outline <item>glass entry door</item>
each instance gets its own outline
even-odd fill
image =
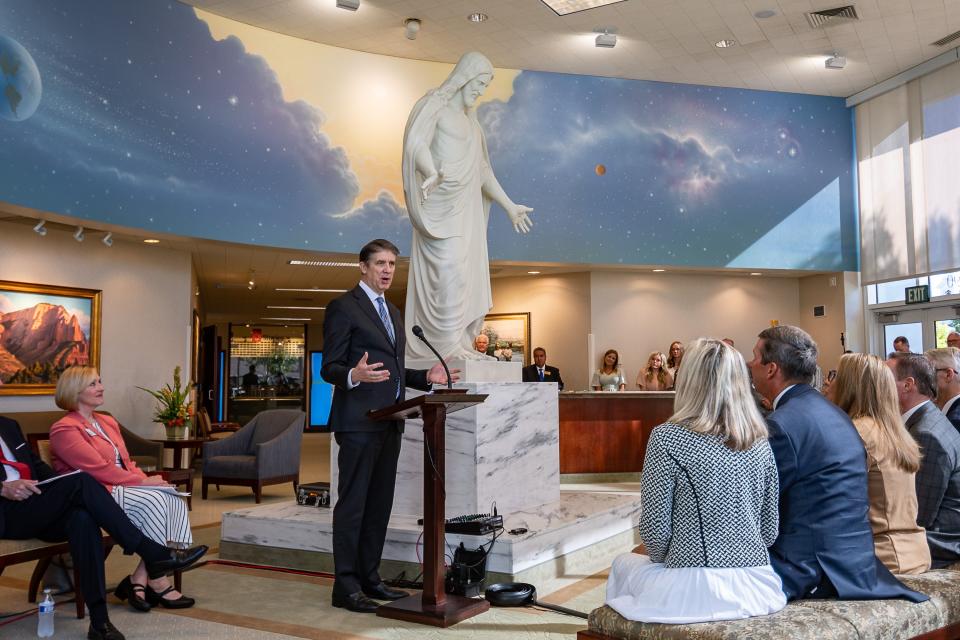
[[[878,345],[880,355],[884,357],[893,350],[893,341],[900,336],[908,338],[911,352],[922,353],[929,349],[947,346],[946,341],[948,334],[953,331],[960,332],[960,320],[953,306],[939,306],[930,308],[910,310],[885,309],[878,313],[882,330],[877,337],[882,341],[882,345]],[[896,313],[896,320],[884,321],[884,316],[891,313]]]

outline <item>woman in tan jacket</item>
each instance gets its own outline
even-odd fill
[[[877,558],[894,574],[917,574],[929,570],[931,559],[924,529],[917,525],[917,504],[915,477],[920,461],[919,448],[904,426],[900,415],[894,376],[884,362],[876,356],[858,353],[842,355],[836,377],[828,391],[828,397],[850,416],[865,446],[868,465],[868,491],[870,506],[869,515]]]

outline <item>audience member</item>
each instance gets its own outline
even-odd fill
[[[186,502],[177,495],[157,490],[157,486],[166,484],[160,476],[147,476],[130,458],[117,422],[112,416],[94,412],[103,402],[103,388],[97,369],[87,366],[74,366],[63,372],[58,380],[55,401],[59,407],[69,412],[52,426],[50,432],[50,449],[54,469],[60,474],[81,469],[102,484],[126,515],[143,534],[158,544],[175,548],[186,548],[193,542]],[[145,612],[159,603],[166,608],[186,608],[194,605],[194,600],[179,593],[164,576],[149,579],[145,564],[142,560],[132,574],[122,580],[113,593],[122,600],[127,600],[134,609]]]
[[[247,373],[241,377],[242,385],[245,389],[248,389],[259,386],[259,377],[256,372],[256,364],[250,364]]]
[[[671,376],[676,380],[677,372],[684,354],[683,344],[679,341],[675,341],[670,344],[668,351],[667,369]]]
[[[523,368],[522,373],[522,382],[554,382],[558,384],[558,390],[562,391],[564,386],[560,373],[560,370],[556,367],[546,365],[546,350],[542,347],[536,347],[533,352],[533,357],[534,363]]]
[[[826,396],[849,415],[864,444],[867,453],[869,513],[876,555],[891,572],[897,574],[919,574],[929,569],[931,560],[924,529],[917,525],[918,506],[915,480],[920,464],[920,449],[902,423],[899,410],[896,382],[891,371],[879,357],[865,354],[842,355],[835,381]]]
[[[649,391],[658,391],[670,389],[674,387],[674,381],[673,376],[666,370],[666,356],[659,352],[655,351],[650,353],[645,367],[640,370],[636,382],[638,388]]]
[[[642,474],[640,534],[649,556],[625,553],[614,560],[607,586],[606,603],[629,620],[677,624],[743,618],[776,612],[787,604],[779,578],[771,566],[767,547],[776,540],[778,528],[778,473],[767,438],[767,429],[752,399],[749,379],[742,356],[734,349],[716,340],[700,338],[691,345],[677,387],[674,416],[653,430],[646,451]]]
[[[950,332],[947,337],[947,347],[960,348],[960,333],[956,332]]]
[[[757,390],[772,403],[773,412],[767,417],[770,443],[776,459],[780,484],[780,534],[771,549],[771,564],[780,576],[788,599],[814,598],[877,599],[903,597],[913,601],[925,601],[927,597],[903,586],[876,557],[868,515],[867,471],[863,444],[849,417],[807,384],[816,369],[817,347],[811,336],[799,328],[783,325],[764,330],[753,348],[753,358],[748,366]]]
[[[910,345],[908,339],[904,336],[899,336],[894,339],[893,346],[895,352],[904,353],[910,353]]]
[[[489,337],[485,334],[479,334],[474,341],[474,349],[478,352],[487,355],[489,344]]]
[[[619,363],[619,356],[617,351],[613,349],[609,349],[604,354],[600,368],[593,374],[591,385],[594,390],[601,391],[621,391],[626,389],[626,381]]]
[[[924,354],[934,367],[937,390],[936,403],[956,429],[960,430],[960,349],[949,347],[929,350]]]
[[[91,617],[87,637],[91,640],[124,640],[123,634],[110,622],[106,604],[102,527],[125,552],[138,554],[146,564],[147,574],[154,579],[192,565],[207,551],[205,546],[173,551],[147,538],[130,520],[116,503],[89,474],[80,473],[60,478],[40,488],[36,483],[56,476],[53,469],[38,458],[27,444],[17,422],[0,416],[0,538],[17,540],[35,538],[51,542],[69,541],[71,556],[80,576],[80,582],[76,587],[82,593]]]
[[[899,404],[905,426],[917,442],[923,455],[916,479],[918,510],[917,523],[926,529],[927,542],[930,548],[933,568],[941,568],[960,560],[960,434],[931,400],[936,396],[935,368],[924,356],[917,354],[897,354],[887,362],[896,377]]]

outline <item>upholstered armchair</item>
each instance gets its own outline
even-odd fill
[[[265,485],[292,482],[295,490],[299,482],[299,473],[302,436],[305,423],[305,413],[298,410],[268,410],[258,414],[238,431],[229,437],[204,443],[203,448],[203,461],[202,498],[208,499],[208,485],[236,485],[253,487],[256,503],[261,503],[262,489]]]

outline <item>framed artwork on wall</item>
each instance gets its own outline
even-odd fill
[[[30,395],[53,394],[61,372],[72,365],[88,365],[100,368],[100,352],[101,291],[68,287],[4,281],[0,280],[0,395]]]
[[[531,352],[530,341],[530,312],[510,313],[490,314],[486,315],[482,332],[490,338],[487,354],[497,357],[500,361],[520,361],[524,366],[529,364]]]
[[[200,380],[200,340],[201,328],[200,317],[196,309],[193,309],[192,314],[191,358],[191,380],[194,385],[198,384]]]

